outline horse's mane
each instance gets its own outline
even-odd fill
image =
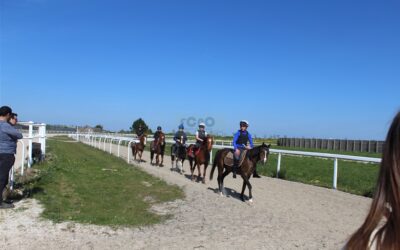
[[[248,151],[248,157],[251,159],[253,159],[259,155],[262,147],[262,145],[255,147],[252,149]]]

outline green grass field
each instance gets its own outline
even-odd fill
[[[332,188],[333,174],[333,159],[326,159],[311,157],[303,157],[283,155],[281,162],[281,168],[280,172],[283,179],[290,181],[294,181],[328,188]],[[379,169],[379,164],[363,163],[351,161],[347,161],[339,160],[338,165],[338,190],[368,197],[372,197],[373,192]],[[267,166],[260,164],[257,166],[260,174],[272,177],[276,177],[277,160],[278,156],[275,154],[271,154]]]
[[[153,224],[164,220],[167,216],[161,216],[148,211],[152,204],[184,198],[184,192],[176,186],[168,185],[163,181],[152,176],[127,163],[123,160],[81,143],[68,142],[67,136],[48,140],[48,150],[46,163],[36,166],[41,170],[40,179],[32,186],[33,197],[38,199],[44,206],[43,216],[56,222],[71,221],[101,225],[122,226],[133,226]]]

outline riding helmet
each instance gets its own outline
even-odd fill
[[[241,121],[240,122],[240,126],[242,127],[243,126],[248,127],[249,125],[248,121],[244,120],[243,120]]]
[[[159,125],[157,128],[158,131],[161,131],[162,129],[161,125],[160,127]]]
[[[182,124],[181,124],[178,126],[180,127],[178,128],[183,130],[184,129],[184,125]]]
[[[206,127],[205,123],[200,123],[199,126],[199,128],[203,127],[204,129]]]

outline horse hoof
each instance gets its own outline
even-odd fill
[[[223,197],[224,196],[222,192],[220,192],[220,196]]]
[[[253,199],[249,199],[249,203],[253,203]]]

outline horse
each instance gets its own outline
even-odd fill
[[[142,162],[142,157],[146,142],[147,138],[146,135],[143,135],[139,137],[139,143],[134,143],[131,145],[132,151],[133,156],[134,154],[134,158],[136,161],[137,157],[138,154],[139,158],[139,163]]]
[[[180,141],[176,141],[178,142],[177,145],[176,155],[173,154],[173,150],[175,146],[175,144],[174,143],[171,147],[171,158],[172,170],[175,169],[181,173],[179,174],[183,174],[184,170],[183,169],[183,165],[187,155],[186,148],[186,147],[183,143],[182,145],[183,137]]]
[[[194,156],[188,156],[191,172],[191,178],[193,182],[195,179],[194,175],[194,171],[197,165],[198,170],[198,174],[197,179],[199,180],[201,177],[201,173],[200,166],[204,164],[204,169],[202,179],[202,183],[205,184],[206,180],[205,175],[206,177],[206,170],[209,164],[210,158],[210,152],[211,152],[214,140],[212,136],[208,135],[206,139],[205,139],[200,147],[197,151],[198,152],[194,152]],[[190,145],[188,151],[189,152],[191,151],[194,146],[195,145]]]
[[[256,168],[257,163],[261,161],[266,164],[268,160],[270,151],[270,145],[263,144],[247,151],[247,153],[243,162],[238,170],[237,170],[243,180],[243,184],[241,193],[240,197],[243,202],[244,200],[244,192],[247,185],[249,192],[249,202],[253,202],[252,191],[252,186],[249,181],[250,178]],[[232,167],[225,164],[224,160],[228,153],[231,152],[233,153],[232,149],[220,149],[216,154],[210,176],[210,180],[212,180],[214,171],[218,165],[218,182],[219,192],[221,196],[224,188],[223,182],[225,177],[232,172]]]
[[[156,155],[156,161],[155,165],[158,166],[163,167],[164,154],[165,150],[165,135],[164,133],[160,133],[158,138],[154,140],[151,144],[150,150],[151,164],[152,166],[153,164],[154,155]],[[160,160],[160,155],[161,157],[161,163]]]

